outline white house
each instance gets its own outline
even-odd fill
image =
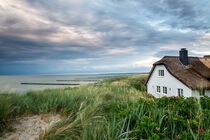
[[[174,96],[195,97],[199,97],[204,95],[205,94],[210,97],[210,56],[198,57],[188,57],[188,53],[186,49],[182,48],[179,53],[179,56],[166,56],[164,57],[160,60],[153,64],[153,67],[146,82],[147,90],[147,92],[158,98],[160,97],[167,96]]]

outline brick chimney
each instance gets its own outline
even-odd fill
[[[187,52],[186,48],[181,48],[181,50],[179,52],[179,59],[183,65],[187,66],[189,64],[188,61],[188,50]]]

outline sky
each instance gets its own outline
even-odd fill
[[[0,0],[0,75],[22,75],[45,74],[94,73],[127,72],[149,72],[153,63],[166,55],[178,55],[179,48],[187,48],[189,55],[202,57],[204,55],[210,55],[210,0]]]

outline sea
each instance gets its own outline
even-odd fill
[[[83,84],[93,83],[98,82],[107,78],[124,75],[130,75],[141,74],[139,73],[108,73],[104,74],[75,74],[55,75],[34,75],[14,76],[0,76],[0,94],[10,93],[14,93],[23,94],[29,92],[27,91],[32,91],[48,89],[61,88],[70,87],[74,87],[79,86]]]

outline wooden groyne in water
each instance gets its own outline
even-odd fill
[[[62,82],[97,82],[102,80],[57,80],[55,81]]]
[[[81,84],[75,83],[76,84],[64,83],[20,83],[23,85],[69,85],[74,86],[79,85]]]

